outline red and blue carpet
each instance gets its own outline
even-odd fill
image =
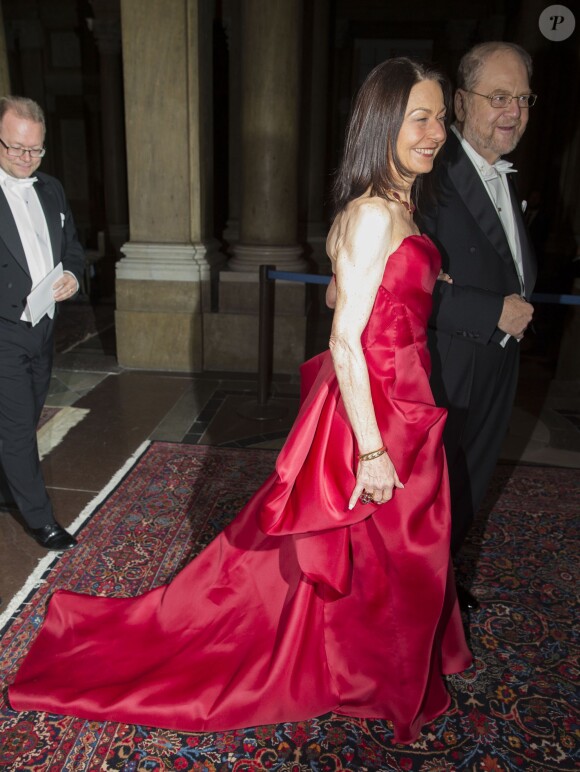
[[[233,517],[274,466],[273,451],[228,449],[154,442],[83,525],[79,547],[55,560],[16,612],[3,615],[0,670],[4,688],[0,709],[0,770],[69,770],[73,772],[191,770],[206,772],[265,770],[284,772],[352,770],[356,771],[477,772],[544,772],[577,770],[580,723],[573,710],[578,672],[574,659],[578,647],[574,637],[576,547],[572,527],[578,511],[578,473],[574,470],[531,467],[500,467],[493,482],[491,515],[480,520],[465,553],[464,570],[477,554],[476,576],[466,576],[483,605],[470,621],[470,640],[476,663],[470,671],[448,680],[453,699],[450,712],[425,728],[419,741],[411,746],[392,745],[390,724],[376,720],[351,720],[329,714],[311,721],[212,734],[190,734],[147,727],[92,722],[42,713],[15,713],[6,704],[5,689],[41,623],[47,598],[57,587],[88,593],[130,596],[166,582]]]

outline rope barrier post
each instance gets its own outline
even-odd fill
[[[274,319],[275,301],[275,280],[269,277],[269,272],[275,270],[275,266],[265,265],[260,265],[259,272],[259,320],[258,349],[258,372],[257,401],[244,403],[238,410],[239,415],[256,420],[266,420],[280,418],[286,414],[287,409],[282,403],[269,400],[273,366]]]

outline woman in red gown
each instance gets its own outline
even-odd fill
[[[91,719],[145,724],[187,731],[211,731],[306,719],[328,712],[393,721],[396,742],[415,741],[422,727],[447,709],[449,701],[442,674],[461,671],[471,664],[456,600],[449,559],[450,509],[442,433],[446,412],[434,406],[428,380],[430,366],[425,331],[431,307],[431,292],[440,272],[440,257],[433,243],[416,231],[410,194],[418,177],[429,172],[445,138],[445,103],[441,76],[407,59],[394,59],[377,66],[359,92],[347,134],[344,157],[335,186],[337,213],[326,243],[336,277],[330,288],[335,310],[329,350],[302,366],[304,402],[271,476],[229,526],[169,584],[132,599],[90,597],[60,590],[51,599],[43,625],[8,692],[12,706],[19,710],[43,710]]]

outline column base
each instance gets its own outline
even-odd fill
[[[122,245],[121,251],[125,256],[117,263],[116,274],[118,279],[155,280],[164,281],[190,281],[195,282],[208,280],[213,269],[225,262],[225,257],[217,252],[219,244],[215,239],[202,243],[162,243],[128,242]]]
[[[138,369],[188,372],[201,371],[203,364],[203,341],[201,303],[202,288],[200,283],[163,281],[123,280],[116,281],[116,304],[115,318],[118,362],[124,367]]]
[[[278,270],[302,272],[308,270],[308,261],[302,257],[303,249],[297,245],[280,246],[270,245],[258,245],[236,244],[233,248],[233,256],[229,261],[228,265],[231,270],[243,272],[251,272],[258,273],[260,265],[267,264],[275,266]]]
[[[117,358],[122,367],[183,372],[200,371],[203,367],[203,310],[211,311],[210,276],[221,262],[218,255],[212,252],[203,244],[155,244],[134,242],[123,245],[124,258],[116,265],[116,320]]]

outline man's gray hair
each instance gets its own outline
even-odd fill
[[[0,125],[7,111],[13,111],[19,118],[32,121],[41,124],[44,130],[46,130],[44,113],[41,107],[34,100],[24,97],[11,95],[0,98]]]
[[[478,44],[468,51],[462,58],[459,64],[457,75],[457,87],[466,91],[472,91],[478,80],[488,57],[496,53],[509,51],[519,56],[527,70],[528,78],[531,82],[533,69],[532,58],[524,48],[517,44],[503,41],[491,41]]]

